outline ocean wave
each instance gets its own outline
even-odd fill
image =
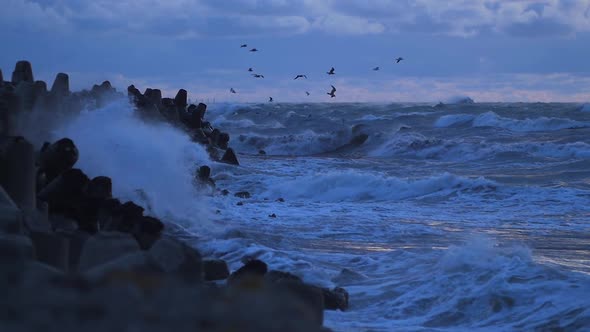
[[[442,116],[435,122],[434,126],[438,128],[443,128],[464,124],[473,121],[475,118],[475,116],[470,114],[455,114],[451,115],[448,115]]]
[[[422,179],[412,179],[389,177],[379,174],[348,171],[334,171],[321,174],[312,174],[303,176],[284,182],[274,184],[267,193],[269,197],[282,197],[294,199],[301,198],[317,201],[337,202],[342,201],[362,201],[373,200],[377,201],[394,200],[401,200],[432,195],[445,196],[456,192],[473,191],[494,191],[497,186],[494,182],[483,178],[466,178],[447,173]]]
[[[351,138],[351,130],[343,130],[334,131],[329,133],[319,134],[312,130],[306,130],[300,133],[283,135],[264,135],[255,133],[243,134],[232,140],[232,144],[238,151],[248,153],[254,154],[263,149],[267,155],[286,156],[302,156],[315,154],[332,151],[337,148],[349,142]]]
[[[582,105],[581,105],[579,109],[579,111],[584,112],[590,112],[590,103],[586,103]]]
[[[541,117],[533,119],[527,118],[522,120],[502,117],[493,112],[486,112],[476,117],[473,121],[473,127],[495,127],[502,128],[517,132],[544,131],[554,131],[563,129],[588,127],[587,123],[577,121],[568,119],[556,118]]]

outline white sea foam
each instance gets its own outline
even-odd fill
[[[120,99],[96,110],[84,111],[78,116],[64,123],[55,132],[55,139],[66,137],[72,138],[78,148],[80,156],[76,166],[92,177],[102,175],[112,177],[114,196],[124,200],[134,200],[145,207],[151,207],[156,215],[163,218],[178,220],[193,220],[205,216],[208,209],[203,205],[192,179],[195,169],[199,166],[211,163],[205,150],[198,145],[190,141],[188,135],[169,125],[160,123],[147,123],[136,117],[127,100]],[[149,202],[145,201],[146,195]]]
[[[496,127],[518,132],[541,131],[552,131],[571,128],[577,128],[588,127],[587,123],[577,121],[568,119],[541,117],[532,119],[528,118],[522,120],[502,117],[493,112],[486,112],[476,117],[473,121],[473,127]]]

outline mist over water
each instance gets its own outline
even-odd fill
[[[206,118],[231,136],[230,144],[239,154],[241,167],[212,163],[203,148],[191,142],[185,133],[168,125],[147,123],[134,116],[126,100],[120,100],[67,121],[55,132],[73,139],[81,152],[78,166],[91,176],[106,175],[113,178],[114,195],[150,206],[155,215],[194,230],[197,236],[208,230],[215,235],[193,241],[205,256],[226,259],[234,270],[244,256],[261,258],[272,268],[296,273],[306,281],[328,287],[343,286],[351,293],[351,309],[346,312],[326,312],[326,325],[338,331],[512,331],[549,330],[559,327],[566,331],[582,331],[590,325],[590,227],[588,223],[590,191],[590,114],[574,104],[489,104],[451,105],[444,108],[413,104],[284,104],[210,105]],[[227,196],[204,197],[193,185],[192,178],[197,166],[209,164],[218,187],[232,192]],[[252,199],[238,199],[232,194],[243,189],[252,193]],[[361,144],[355,139],[364,133],[369,137]]]

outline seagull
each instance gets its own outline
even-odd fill
[[[331,84],[332,90],[330,91],[332,92],[326,93],[332,97],[330,98],[334,98],[335,96],[336,88],[332,85]]]
[[[230,88],[230,92],[233,94],[236,94],[236,91],[232,88]]]
[[[274,101],[272,97],[269,97],[269,102],[273,102]]]
[[[255,48],[253,48],[249,51],[252,52],[257,52],[259,51]]]
[[[309,96],[311,94],[307,91],[305,91],[306,95]]]
[[[253,68],[249,68],[248,71],[249,72],[253,72]]]
[[[252,74],[253,77],[258,78],[264,78],[264,76],[259,74]]]
[[[329,75],[334,75],[335,74],[335,70],[333,66],[328,73],[327,71],[328,76]]]
[[[377,67],[373,68],[373,71],[379,71],[380,69],[380,67]]]
[[[395,59],[396,61],[396,63],[398,63],[402,61],[403,60],[405,60],[401,57],[397,57],[399,58]]]
[[[246,48],[247,46],[247,44],[243,44],[239,47],[242,48]]]
[[[293,79],[296,80],[299,78],[303,78],[307,79],[307,76],[306,75],[302,75],[300,74],[298,75]]]

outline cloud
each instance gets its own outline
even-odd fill
[[[103,32],[154,34],[174,38],[263,34],[299,34],[316,31],[332,34],[353,35],[414,32],[468,37],[489,31],[523,37],[534,37],[542,35],[558,35],[569,36],[574,33],[590,31],[590,0],[363,0],[165,0],[5,0],[0,17],[5,20],[0,25],[23,23],[27,26],[68,26],[73,31],[79,29]]]

